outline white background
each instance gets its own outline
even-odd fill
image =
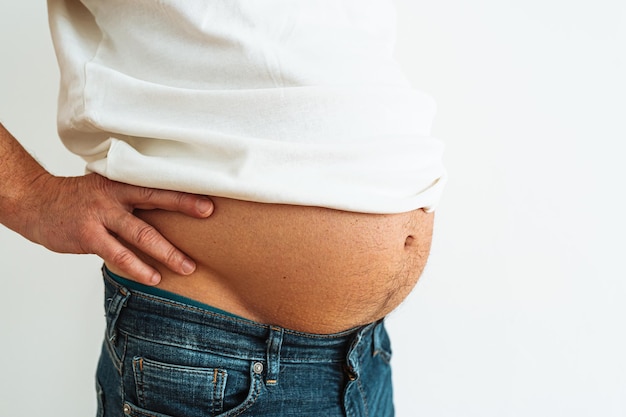
[[[450,180],[437,214],[436,234],[429,266],[413,294],[388,320],[394,347],[397,416],[626,416],[626,291],[624,198],[626,121],[626,1],[530,0],[440,0],[433,2],[398,0],[399,14],[398,56],[415,86],[433,95],[440,106],[433,132],[447,143],[446,159]],[[103,329],[99,261],[96,257],[52,254],[0,226],[0,268],[2,292],[0,306],[0,417],[45,416],[83,417],[95,414],[93,376]],[[44,2],[0,0],[0,120],[55,174],[76,175],[82,173],[82,161],[66,152],[55,134],[55,106],[58,75],[47,28]]]

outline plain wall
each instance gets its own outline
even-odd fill
[[[500,0],[441,0],[434,2],[398,0],[399,14],[398,56],[415,86],[433,95],[440,106],[433,133],[445,141],[449,183],[437,213],[436,232],[429,264],[414,293],[388,320],[394,346],[394,373],[397,416],[495,417],[508,416],[626,416],[626,339],[623,320],[626,315],[626,270],[623,259],[626,204],[624,200],[626,120],[626,3],[620,0],[579,1],[551,0],[504,1]],[[82,417],[96,414],[93,378],[104,325],[99,268],[97,257],[53,254],[0,226],[0,260],[3,295],[0,305],[0,416],[23,417],[37,415]],[[83,163],[65,150],[56,135],[55,112],[58,75],[48,31],[44,2],[2,0],[0,7],[0,119],[47,168],[59,175],[81,175]]]

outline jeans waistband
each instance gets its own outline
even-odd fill
[[[383,331],[383,320],[334,334],[311,334],[260,323],[246,319],[210,311],[191,305],[134,290],[130,290],[116,281],[104,270],[105,292],[105,307],[108,323],[109,338],[113,339],[118,331],[149,341],[190,349],[215,352],[223,355],[252,360],[262,360],[275,350],[283,362],[345,362],[347,353],[351,356],[359,354],[354,350],[377,350],[377,334]]]

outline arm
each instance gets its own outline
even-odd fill
[[[121,242],[126,241],[180,274],[187,275],[195,271],[195,263],[161,236],[158,231],[132,214],[133,209],[162,209],[181,212],[196,218],[208,217],[213,212],[213,203],[206,197],[177,192],[138,187],[111,181],[96,174],[74,177],[57,177],[50,174],[30,156],[11,134],[0,123],[0,223],[17,232],[30,240],[56,252],[67,253],[91,253],[96,254],[141,283],[155,285],[161,280],[159,273],[140,259]]]

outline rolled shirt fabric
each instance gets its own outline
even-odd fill
[[[420,208],[435,210],[447,176],[442,163],[443,143],[429,135],[436,107],[431,97],[411,87],[392,55],[395,38],[395,11],[391,0],[163,0],[48,0],[50,26],[61,73],[58,122],[60,136],[67,148],[85,159],[87,170],[130,184],[261,202],[317,206],[365,213],[398,213]]]

